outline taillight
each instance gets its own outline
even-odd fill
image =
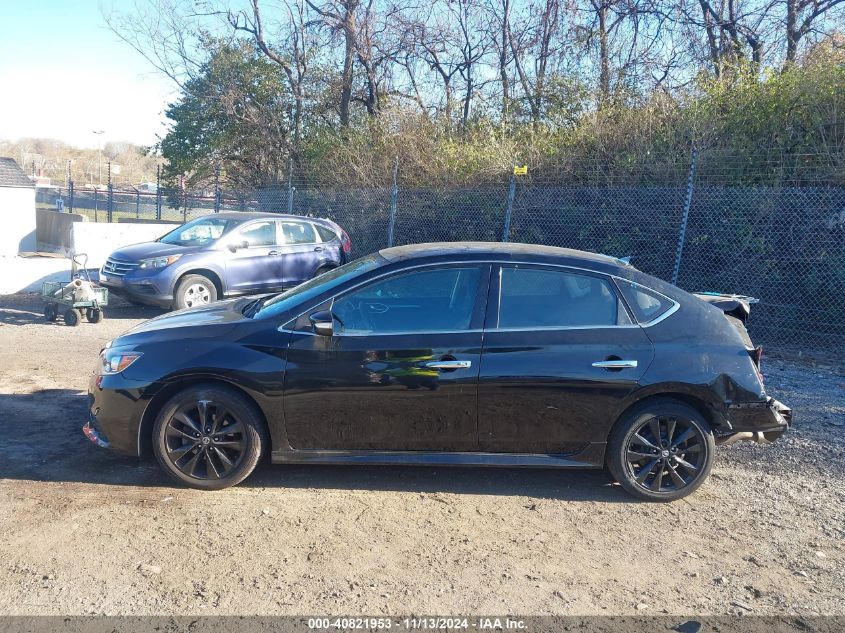
[[[351,252],[351,241],[348,235],[345,230],[341,229],[341,239],[343,252],[347,254]]]

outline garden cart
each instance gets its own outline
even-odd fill
[[[49,321],[56,321],[60,313],[65,324],[71,326],[78,326],[83,314],[90,323],[99,323],[103,318],[103,308],[108,302],[108,289],[93,285],[87,270],[87,255],[71,253],[71,277],[70,282],[43,282],[41,297],[45,301],[44,316]],[[77,258],[84,258],[83,263],[80,264]]]

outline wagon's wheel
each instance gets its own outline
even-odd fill
[[[80,316],[76,309],[72,308],[68,308],[63,314],[63,319],[65,324],[69,326],[77,326],[80,321]]]
[[[103,319],[103,311],[99,308],[92,308],[86,308],[86,318],[88,322],[93,323],[100,323]]]

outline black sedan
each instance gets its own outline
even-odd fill
[[[95,443],[135,456],[152,450],[164,470],[177,481],[200,489],[219,489],[239,483],[253,471],[263,454],[280,463],[404,464],[592,468],[605,467],[629,493],[646,500],[674,500],[691,493],[703,483],[711,468],[716,445],[746,439],[767,443],[779,438],[790,425],[791,411],[766,394],[759,366],[761,350],[753,347],[744,326],[749,304],[741,296],[695,296],[639,271],[621,259],[578,251],[522,244],[448,243],[390,248],[339,267],[280,295],[258,299],[238,299],[161,316],[131,330],[105,347],[90,386],[90,415],[83,432]]]

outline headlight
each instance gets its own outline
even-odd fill
[[[142,260],[140,266],[141,269],[157,269],[166,267],[176,262],[182,255],[179,254],[169,256],[153,258]]]
[[[123,352],[116,349],[104,349],[100,355],[100,372],[102,375],[119,373],[127,368],[139,358],[143,355],[139,352]]]

